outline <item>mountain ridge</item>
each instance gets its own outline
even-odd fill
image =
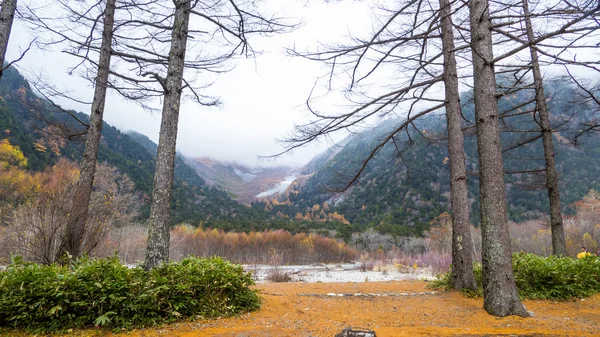
[[[373,227],[381,231],[401,235],[422,233],[433,219],[441,213],[450,211],[449,175],[447,145],[445,141],[445,122],[444,115],[431,115],[416,122],[414,128],[409,129],[410,138],[404,133],[394,138],[401,152],[393,144],[387,144],[366,167],[360,178],[344,193],[334,191],[345,186],[377,143],[402,121],[387,120],[373,128],[351,137],[343,148],[335,153],[329,151],[316,156],[317,168],[305,168],[304,181],[292,185],[295,189],[287,193],[280,201],[295,205],[304,212],[318,205],[326,204],[360,228]],[[576,97],[573,88],[556,81],[549,81],[551,97],[550,106],[554,125],[561,125],[563,121],[569,121],[570,129],[562,126],[560,132],[555,132],[555,142],[557,161],[560,175],[563,210],[567,215],[573,211],[571,205],[591,189],[600,187],[600,140],[593,135],[587,135],[578,148],[569,142],[570,134],[590,115],[585,106],[575,106],[570,97]],[[506,188],[509,206],[509,216],[514,222],[547,216],[548,203],[544,177],[540,174],[513,173],[506,175]],[[462,94],[465,134],[465,144],[469,185],[469,198],[472,206],[471,218],[476,225],[479,219],[477,146],[474,134],[474,110],[470,91]],[[505,169],[512,172],[533,171],[543,167],[544,163],[540,139],[505,153]],[[502,139],[505,150],[520,142],[525,142],[538,128],[530,113],[504,120]],[[498,103],[502,111],[513,111],[528,99],[528,93],[522,92],[504,96]],[[525,111],[533,108],[531,103],[519,108]],[[527,136],[518,136],[528,130]]]
[[[283,181],[290,172],[297,169],[287,166],[263,167],[250,167],[239,163],[219,161],[215,159],[206,157],[197,157],[195,158],[188,158],[187,161],[206,182],[210,185],[218,185],[230,194],[230,196],[239,202],[247,205],[262,199],[257,196]]]
[[[90,118],[86,114],[70,110],[66,113],[49,102],[35,95],[26,79],[15,69],[11,67],[6,69],[0,82],[0,138],[7,138],[14,145],[19,146],[29,162],[29,170],[40,171],[57,162],[59,158],[63,157],[73,161],[80,161],[83,150],[83,142],[77,139],[73,140],[64,139],[58,129],[67,129],[75,133],[84,132],[84,127],[76,122],[69,113],[85,123]],[[249,219],[268,219],[268,214],[258,209],[251,209],[234,201],[222,190],[213,186],[209,186],[179,155],[176,161],[172,208],[172,223],[188,222],[194,224],[210,222],[237,221],[242,214]],[[98,157],[98,162],[107,162],[129,176],[134,183],[137,190],[144,195],[145,204],[142,208],[142,219],[147,218],[149,214],[149,200],[152,193],[155,162],[156,144],[144,135],[138,133],[127,135],[104,121]]]
[[[254,168],[235,163],[222,162],[209,158],[187,158],[179,154],[176,158],[172,211],[172,222],[241,231],[281,228],[294,232],[321,230],[342,232],[345,238],[353,231],[362,231],[369,228],[398,236],[423,234],[435,217],[450,210],[447,156],[443,115],[433,115],[415,122],[414,129],[395,138],[397,145],[387,144],[367,166],[362,176],[345,192],[334,192],[346,184],[382,137],[396,126],[399,121],[390,119],[365,132],[347,137],[341,142],[315,157],[302,168],[280,167]],[[82,127],[66,114],[34,94],[26,80],[13,68],[8,68],[0,82],[0,138],[9,138],[12,144],[19,146],[29,161],[29,169],[40,171],[64,157],[77,162],[81,157],[83,142],[62,140],[53,134],[49,121],[81,131]],[[105,122],[98,159],[116,167],[131,178],[140,192],[145,194],[142,218],[148,215],[157,145],[146,136],[136,132],[122,132]],[[558,169],[560,173],[563,210],[568,214],[572,203],[578,200],[592,188],[600,190],[600,140],[592,135],[583,136],[578,148],[573,146],[568,129],[555,133]],[[506,176],[506,191],[508,198],[510,219],[518,221],[547,215],[547,193],[539,187],[543,176],[517,173]],[[505,154],[505,169],[512,171],[534,171],[544,164],[539,140]],[[585,107],[574,105],[568,97],[575,97],[572,87],[552,92],[550,107],[557,125],[564,119],[572,119],[576,130],[578,121],[586,116]],[[477,150],[475,137],[466,136],[464,141],[467,154],[468,185],[474,223],[478,222]],[[525,139],[510,129],[536,130],[535,121],[527,114],[505,121],[502,143],[506,148]],[[462,95],[466,134],[473,135],[473,109],[469,92]],[[508,111],[527,98],[525,94],[513,94],[498,101],[503,111]],[[83,121],[87,121],[87,114],[69,111]],[[575,109],[583,110],[575,119],[568,116]],[[45,115],[46,120],[33,117],[32,112]],[[265,198],[256,198],[266,191]]]

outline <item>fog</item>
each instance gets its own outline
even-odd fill
[[[316,143],[274,160],[259,161],[257,156],[266,156],[281,152],[284,148],[278,140],[293,131],[294,125],[304,123],[311,117],[305,106],[305,102],[317,78],[327,74],[328,69],[315,62],[288,56],[284,49],[292,47],[315,50],[318,42],[336,42],[353,32],[370,30],[372,22],[369,16],[369,4],[364,2],[311,2],[266,0],[266,8],[285,17],[292,17],[303,22],[300,28],[288,34],[273,37],[250,40],[254,48],[264,52],[255,58],[241,59],[231,64],[236,67],[228,73],[220,75],[206,93],[220,97],[224,105],[219,108],[208,108],[189,102],[183,102],[179,121],[178,150],[188,157],[209,157],[224,161],[233,161],[252,166],[258,165],[265,166],[277,165],[300,166],[332,144],[331,140]],[[67,69],[77,61],[58,50],[51,51],[31,50],[18,64],[19,71],[30,80],[41,77],[68,93],[86,101],[92,101],[93,89],[91,84],[75,75],[67,75]],[[134,130],[146,135],[156,143],[160,125],[160,113],[150,113],[110,92],[105,107],[105,121],[123,131]],[[32,38],[32,34],[23,24],[16,21],[9,45],[7,60],[16,59]],[[57,97],[56,102],[67,108],[89,113],[89,106]],[[156,108],[160,110],[160,102],[156,102]]]

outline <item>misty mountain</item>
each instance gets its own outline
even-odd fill
[[[294,172],[293,168],[283,166],[275,167],[249,167],[235,163],[228,163],[222,162],[209,158],[193,158],[186,161],[197,173],[201,177],[211,186],[218,186],[229,193],[232,198],[243,204],[249,204],[263,198],[261,194],[277,186]],[[268,199],[277,197],[279,193],[275,193],[263,196]]]
[[[76,135],[70,140],[63,138],[67,134],[72,135],[84,132],[84,126],[77,122],[70,114],[85,123],[89,120],[87,115],[76,111],[65,112],[34,94],[28,82],[13,68],[9,68],[4,73],[0,83],[0,138],[8,138],[13,145],[19,146],[28,160],[30,170],[42,170],[55,163],[62,157],[78,162],[82,157],[83,143]],[[268,218],[268,214],[259,208],[251,209],[232,200],[227,192],[214,186],[210,186],[186,163],[182,157],[178,156],[176,162],[172,210],[172,223],[188,222],[194,224],[201,222],[208,224],[226,222],[241,218],[251,221]],[[157,145],[145,136],[134,132],[127,134],[104,122],[98,158],[100,162],[106,162],[116,167],[131,178],[145,203],[142,209],[142,218],[149,216],[149,203],[152,190]]]
[[[415,127],[397,136],[394,143],[388,144],[373,158],[357,181],[345,192],[336,192],[348,183],[372,149],[399,121],[390,119],[363,133],[350,136],[339,144],[316,157],[302,169],[293,170],[287,167],[254,168],[202,158],[190,159],[177,155],[173,196],[173,223],[184,222],[229,230],[261,230],[267,228],[283,228],[294,232],[321,229],[342,231],[361,230],[370,227],[395,235],[421,234],[435,217],[450,209],[445,118],[440,115],[432,115],[415,123]],[[27,158],[30,170],[42,170],[64,157],[78,162],[81,158],[83,144],[78,134],[85,129],[70,114],[85,123],[88,115],[74,111],[66,113],[34,94],[26,80],[13,68],[8,68],[0,82],[0,136],[19,146]],[[506,190],[508,197],[510,219],[518,221],[547,215],[548,202],[543,173],[537,172],[544,164],[541,140],[536,138],[538,126],[529,110],[533,106],[528,101],[531,93],[522,92],[505,96],[499,100],[500,109],[515,116],[503,119],[502,143],[505,150]],[[575,144],[569,139],[593,113],[590,107],[574,101],[575,89],[554,81],[548,91],[553,124],[561,127],[554,135],[564,213],[572,211],[571,204],[578,200],[592,188],[600,190],[600,141],[595,134],[584,135]],[[123,133],[105,122],[98,159],[115,166],[133,180],[145,203],[142,218],[148,217],[157,145],[147,137],[135,132]],[[477,149],[474,134],[472,95],[465,92],[462,96],[469,189],[473,222],[477,224],[479,212],[478,203]],[[269,194],[265,200],[256,200],[261,193]],[[507,151],[514,145],[521,142],[526,145]]]
[[[341,149],[330,150],[316,157],[303,171],[306,175],[293,184],[285,198],[301,212],[319,204],[327,203],[331,210],[342,214],[352,223],[361,228],[372,226],[383,232],[399,234],[420,233],[429,226],[430,221],[443,212],[450,211],[450,195],[447,144],[445,140],[445,116],[431,115],[418,122],[406,132],[397,135],[394,143],[387,144],[369,163],[360,178],[346,192],[336,192],[347,185],[374,147],[402,121],[390,119],[361,134],[353,135]],[[544,168],[544,159],[541,139],[536,139],[539,127],[529,110],[533,108],[533,103],[526,104],[534,93],[524,91],[504,96],[499,101],[500,110],[515,116],[503,119],[502,145],[505,150],[504,161],[509,216],[511,220],[518,221],[546,216],[549,205],[543,172],[532,172]],[[594,134],[585,135],[576,146],[568,139],[593,112],[590,106],[574,102],[575,89],[556,81],[549,81],[547,90],[550,94],[548,101],[554,125],[560,127],[554,136],[563,210],[567,214],[573,211],[571,204],[584,196],[591,188],[600,189],[600,138]],[[472,92],[462,94],[467,161],[469,196],[471,203],[473,223],[477,223],[479,216],[478,191],[478,165]],[[508,151],[518,143],[527,144]]]

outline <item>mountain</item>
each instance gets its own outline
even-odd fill
[[[196,173],[194,169],[187,164],[185,158],[177,152],[175,162],[175,180],[181,180],[193,186],[203,186],[207,183]],[[142,146],[150,153],[154,156],[157,154],[158,145],[151,140],[146,136],[138,132],[130,130],[124,133],[133,140]]]
[[[243,204],[249,204],[260,199],[272,199],[278,197],[298,175],[293,168],[283,166],[277,167],[271,167],[253,168],[243,165],[235,163],[225,163],[209,158],[195,158],[187,160],[187,163],[194,168],[200,177],[204,178],[209,185],[218,186],[228,192],[232,198]]]
[[[303,168],[295,170],[287,167],[255,168],[203,158],[190,159],[177,155],[172,210],[173,223],[183,222],[228,230],[244,231],[282,228],[295,232],[334,230],[346,238],[353,232],[372,227],[381,232],[396,235],[422,234],[434,218],[450,209],[449,178],[444,115],[432,115],[417,122],[409,130],[396,136],[394,143],[388,144],[372,159],[359,179],[346,192],[339,192],[354,175],[372,149],[400,121],[389,119],[365,133],[353,135],[315,158]],[[26,80],[14,68],[8,68],[0,81],[0,138],[8,138],[12,144],[19,146],[27,158],[30,170],[42,170],[63,158],[78,161],[81,157],[83,145],[77,134],[85,129],[73,117],[86,123],[87,115],[74,111],[64,111],[35,95]],[[530,92],[505,94],[499,101],[500,110],[514,117],[503,119],[502,145],[506,150],[504,157],[508,203],[509,217],[515,222],[547,215],[548,201],[543,174],[537,171],[544,163],[541,140],[536,138],[538,126],[531,113]],[[595,112],[584,103],[575,101],[576,89],[558,81],[550,83],[549,107],[553,117],[552,123],[561,127],[554,135],[564,213],[572,212],[571,205],[592,189],[600,190],[600,138],[591,133],[579,138],[576,145],[569,140]],[[134,132],[123,133],[105,122],[98,159],[113,165],[133,180],[145,203],[142,218],[148,217],[157,146],[147,136]],[[479,213],[478,203],[477,148],[474,133],[472,93],[462,94],[469,189],[473,222],[477,224]],[[509,151],[517,142],[526,144]]]
[[[327,204],[331,212],[338,212],[360,229],[371,226],[383,232],[400,235],[422,233],[439,214],[450,210],[449,170],[445,137],[445,118],[441,115],[432,115],[419,121],[408,131],[395,137],[396,144],[387,144],[369,163],[357,182],[344,192],[337,192],[350,181],[376,144],[402,121],[388,119],[376,127],[361,134],[351,136],[342,149],[331,150],[316,157],[302,172],[307,174],[290,187],[283,200],[294,205],[292,212],[307,212],[316,205]],[[543,172],[523,173],[523,171],[535,171],[544,167],[544,160],[541,139],[531,141],[540,132],[532,132],[540,128],[528,110],[534,107],[530,101],[532,93],[525,91],[504,96],[499,101],[500,110],[515,116],[503,120],[502,144],[505,150],[504,159],[506,178],[509,217],[515,222],[547,215],[549,205]],[[551,94],[549,101],[554,125],[561,127],[554,135],[563,209],[565,213],[572,212],[572,204],[583,197],[591,188],[600,189],[600,138],[593,134],[583,136],[577,147],[569,141],[572,132],[579,130],[581,125],[593,112],[591,107],[584,104],[574,104],[575,89],[558,81],[550,81],[548,90]],[[474,134],[474,111],[471,92],[462,94],[466,148],[469,192],[473,221],[477,224],[479,216],[477,143]],[[528,143],[512,150],[513,145],[524,142]]]
[[[12,67],[4,71],[0,85],[0,138],[8,138],[13,145],[19,146],[28,160],[30,170],[42,170],[46,167],[56,163],[61,156],[78,162],[82,157],[83,142],[76,137],[69,140],[62,137],[67,134],[81,133],[84,129],[70,114],[85,123],[89,120],[87,115],[74,111],[64,111],[35,95],[26,80]],[[259,207],[252,208],[242,205],[231,199],[227,192],[214,186],[209,186],[185,161],[182,157],[178,156],[176,163],[172,210],[172,223],[185,222],[218,226],[224,223],[240,225],[240,221],[262,221],[269,218],[269,214]],[[134,182],[137,190],[143,194],[144,205],[141,217],[149,216],[149,201],[152,190],[155,163],[156,145],[146,137],[138,133],[126,134],[104,122],[98,158],[100,162],[107,162],[129,176]]]

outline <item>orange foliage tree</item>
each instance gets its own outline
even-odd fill
[[[244,233],[224,232],[223,230],[195,228],[182,225],[174,228],[171,233],[170,257],[176,260],[190,255],[207,257],[217,255],[238,263],[256,264],[261,263],[286,264],[304,264],[318,262],[322,263],[350,261],[355,259],[357,255],[356,250],[334,239],[312,234],[299,233],[295,234],[282,230]]]
[[[600,248],[599,244],[600,240],[600,193],[592,188],[581,200],[574,203],[577,212],[575,221],[567,222],[566,230],[567,248],[568,255],[574,256],[578,253],[581,247],[586,247],[587,251],[595,252]]]
[[[14,192],[15,200],[21,198],[22,202],[9,204],[12,208],[5,228],[3,251],[21,255],[27,260],[47,264],[55,262],[59,259],[58,252],[64,243],[66,223],[74,190],[74,185],[79,175],[79,170],[76,164],[62,158],[57,164],[40,173],[30,174],[14,163],[24,162],[13,160],[8,172],[15,172],[32,186],[26,193]],[[131,222],[137,211],[137,199],[132,181],[126,176],[121,174],[114,168],[104,165],[99,165],[88,219],[85,225],[84,252],[91,255],[111,227]]]
[[[34,192],[37,186],[34,177],[26,172],[27,160],[18,146],[12,146],[7,138],[0,141],[0,200],[5,203],[14,202],[22,199]]]
[[[431,227],[427,235],[428,239],[430,240],[429,244],[431,249],[438,253],[450,253],[452,248],[452,218],[450,214],[446,212],[444,212],[430,222]]]

